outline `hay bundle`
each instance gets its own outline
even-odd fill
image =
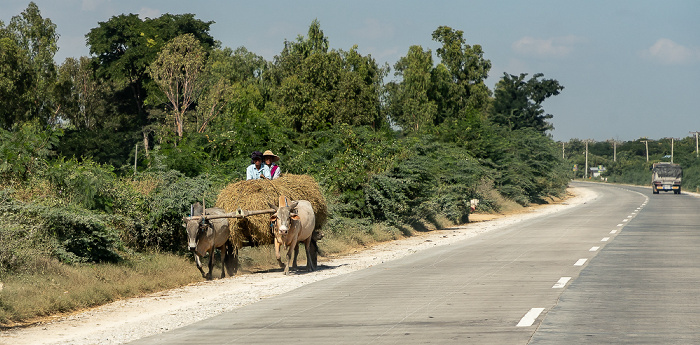
[[[327,205],[318,185],[311,176],[303,175],[283,174],[278,179],[270,180],[265,179],[241,181],[230,184],[221,191],[215,205],[229,212],[234,212],[239,208],[246,210],[258,210],[269,209],[269,203],[277,206],[279,195],[285,195],[291,200],[307,200],[312,204],[316,218],[316,230],[324,225],[327,218]],[[263,214],[240,219],[233,218],[229,221],[232,239],[235,246],[240,248],[243,242],[252,242],[256,244],[270,244],[274,241],[269,224],[269,214]]]

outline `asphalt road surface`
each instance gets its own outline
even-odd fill
[[[700,269],[696,253],[699,247],[700,199],[688,195],[652,194],[650,189],[597,184],[577,183],[598,192],[596,199],[558,213],[529,220],[467,240],[422,251],[402,259],[310,284],[290,292],[181,328],[139,340],[132,344],[261,344],[284,343],[324,344],[622,344],[700,344]]]

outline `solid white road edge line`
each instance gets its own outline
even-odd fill
[[[535,321],[540,314],[544,311],[544,308],[533,308],[527,312],[516,326],[517,327],[527,327],[532,326]]]

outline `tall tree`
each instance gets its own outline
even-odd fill
[[[245,47],[239,47],[235,51],[230,48],[212,50],[207,59],[202,79],[202,94],[197,102],[196,117],[196,124],[197,132],[203,133],[213,121],[223,113],[228,111],[239,114],[246,113],[251,110],[262,111],[266,105],[261,91],[264,87],[261,83],[263,71],[267,69],[268,63],[262,57],[250,52]],[[235,121],[233,118],[227,121]],[[231,109],[227,109],[230,105]]]
[[[523,128],[532,128],[542,133],[553,129],[553,125],[547,121],[554,117],[550,114],[545,114],[541,104],[548,98],[558,94],[565,88],[555,79],[540,79],[545,75],[538,73],[526,81],[527,73],[521,73],[518,77],[504,72],[504,77],[496,84],[493,112],[491,116],[491,121],[511,130],[515,130]]]
[[[343,64],[336,99],[336,110],[332,120],[334,124],[344,123],[354,125],[370,125],[375,128],[381,125],[384,121],[380,116],[380,108],[379,93],[381,86],[381,81],[388,72],[388,68],[380,68],[371,56],[362,56],[357,50],[356,44],[348,51],[339,50]]]
[[[30,96],[30,90],[34,89],[35,79],[34,79],[28,56],[19,46],[9,31],[4,28],[0,20],[0,128],[11,129],[15,124],[29,119],[32,107],[32,100]]]
[[[68,120],[70,124],[78,129],[83,129],[94,130],[103,125],[103,121],[102,116],[105,111],[106,102],[103,96],[106,91],[105,86],[95,78],[90,59],[85,56],[78,58],[67,58],[59,68],[58,75],[58,82],[56,86],[56,99],[60,109],[58,116],[64,120]]]
[[[87,43],[93,56],[98,77],[103,78],[115,84],[118,91],[127,87],[130,91],[132,104],[139,123],[143,125],[147,123],[146,113],[144,107],[144,103],[148,96],[148,84],[152,82],[150,76],[147,72],[147,67],[155,60],[158,53],[165,43],[182,34],[191,33],[204,47],[206,51],[217,44],[209,32],[212,21],[206,22],[194,18],[193,14],[176,15],[166,14],[158,18],[142,20],[135,14],[114,16],[106,22],[99,22],[99,26],[92,29],[86,36]]]
[[[446,118],[460,116],[464,110],[469,108],[483,110],[488,106],[490,92],[484,83],[491,68],[491,62],[483,57],[484,53],[480,45],[469,46],[463,36],[463,31],[440,25],[432,34],[432,39],[439,42],[443,45],[435,51],[449,74],[449,82],[440,79],[436,80],[436,85],[444,85],[444,88],[436,89],[433,97],[437,100],[438,110],[438,116],[435,123],[440,123]],[[438,78],[445,75],[439,73]]]
[[[396,104],[392,109],[391,119],[405,130],[410,130],[417,131],[428,125],[432,125],[437,115],[437,106],[434,100],[429,99],[429,92],[432,86],[431,81],[431,75],[433,68],[432,54],[430,50],[424,51],[422,47],[414,45],[410,47],[407,55],[399,59],[395,66],[395,75],[403,78],[395,89],[397,94],[392,98]]]
[[[201,78],[205,63],[205,51],[192,33],[176,37],[165,45],[155,60],[149,67],[149,73],[155,82],[166,96],[172,108],[176,134],[182,139],[184,128],[185,114],[196,100],[202,88],[202,82]]]
[[[14,39],[19,50],[18,54],[26,54],[30,69],[31,77],[33,81],[25,91],[26,95],[15,95],[27,98],[30,106],[23,117],[27,119],[37,119],[43,123],[50,123],[56,120],[56,108],[52,101],[53,87],[56,81],[57,69],[53,59],[55,54],[58,50],[57,41],[59,36],[56,32],[56,26],[50,19],[42,17],[39,8],[34,2],[30,2],[27,8],[19,15],[13,16],[7,28],[8,32]],[[28,82],[23,84],[28,87]]]
[[[148,151],[149,137],[157,124],[152,123],[157,116],[149,116],[149,111],[145,107],[149,98],[149,90],[160,92],[148,73],[147,68],[154,60],[165,43],[180,35],[190,33],[201,43],[206,51],[218,44],[208,32],[213,21],[205,22],[194,18],[193,14],[176,15],[166,14],[158,18],[141,20],[136,14],[123,14],[101,23],[86,35],[86,40],[93,58],[97,76],[110,83],[113,90],[112,102],[116,104],[119,112],[127,114],[123,126],[130,130],[138,129],[142,131],[144,146]]]
[[[357,46],[346,52],[333,50],[328,51],[328,40],[315,19],[309,28],[308,37],[299,36],[295,42],[286,42],[282,53],[276,57],[273,66],[265,73],[264,81],[270,88],[270,98],[279,104],[280,122],[298,131],[305,132],[326,129],[336,124],[344,123],[354,125],[379,125],[379,85],[387,70],[378,67],[375,60],[369,56],[365,57],[358,53]]]

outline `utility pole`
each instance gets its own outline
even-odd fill
[[[137,172],[137,166],[138,148],[138,142],[135,146],[135,151],[134,168],[134,174],[138,173]]]
[[[590,140],[586,140],[585,143],[585,150],[586,148],[585,157],[585,169],[584,178],[587,179],[588,177],[588,144]]]
[[[562,142],[562,159],[565,159],[565,142]]]
[[[614,151],[614,162],[616,162],[616,147],[617,141],[614,139],[612,139],[607,141],[612,142]]]
[[[674,144],[675,138],[672,137],[671,140],[671,162],[673,165],[674,151]]]
[[[646,153],[646,159],[647,163],[649,161],[648,146],[648,140],[643,140],[639,142],[643,142],[645,143]]]
[[[700,132],[696,131],[694,132],[690,132],[688,133],[694,134],[696,141],[696,158],[700,157],[699,156],[698,151],[698,135]]]

